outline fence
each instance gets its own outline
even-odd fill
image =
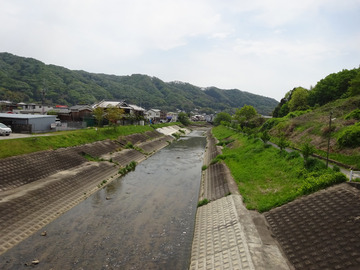
[[[350,183],[354,177],[354,180],[356,178],[360,178],[360,171],[355,171],[351,170],[350,173]]]

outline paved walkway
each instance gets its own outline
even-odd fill
[[[219,164],[214,164],[210,165],[211,159],[221,152],[220,148],[216,147],[215,142],[209,132],[207,150],[204,160],[204,165],[209,166],[205,172],[204,171],[199,199],[211,199],[209,204],[199,207],[197,211],[194,237],[192,247],[190,270],[211,269],[272,269],[276,270],[289,269],[286,259],[282,254],[277,244],[271,236],[265,225],[265,222],[262,216],[246,209],[238,192],[237,187],[226,166]]]

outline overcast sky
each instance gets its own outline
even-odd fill
[[[237,89],[281,100],[286,92],[298,86],[302,86],[308,89],[329,74],[346,69],[358,68],[360,64],[360,0],[174,0],[0,0],[0,52],[8,52],[16,55],[35,58],[47,64],[59,65],[74,70],[120,75],[143,74],[157,77],[167,82],[176,80],[190,83],[202,87],[214,86],[225,89]]]

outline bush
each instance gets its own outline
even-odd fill
[[[286,157],[286,160],[290,160],[295,159],[300,157],[300,156],[299,152],[295,151],[290,152]]]
[[[266,129],[265,132],[264,130],[261,134],[261,137],[262,141],[266,144],[270,139],[270,135],[268,133]]]
[[[360,123],[355,124],[357,125],[347,127],[347,128],[343,130],[343,131],[338,138],[337,142],[340,147],[359,147],[360,145]]]
[[[218,162],[222,160],[225,160],[226,158],[226,156],[224,155],[220,155],[222,154],[218,155],[212,160],[210,164],[213,165],[211,164],[216,164]]]
[[[190,124],[190,120],[187,114],[183,112],[180,112],[178,116],[178,121],[184,125],[187,126]]]
[[[124,167],[120,169],[119,169],[118,173],[122,175],[124,175],[131,171],[134,171],[136,167],[137,163],[135,161],[131,161],[129,164]]]
[[[127,142],[127,144],[125,146],[126,149],[134,149],[134,147],[132,143],[131,142]]]
[[[336,172],[340,172],[340,167],[336,165],[334,165],[332,169],[332,170]]]
[[[311,172],[325,170],[327,168],[325,163],[320,160],[316,158],[308,158],[305,164],[305,168],[309,171]]]
[[[348,181],[345,175],[339,172],[333,173],[334,172],[329,172],[324,174],[319,176],[320,177],[311,176],[305,179],[303,184],[302,185],[298,190],[300,194],[304,195],[323,189],[332,185]]]
[[[354,110],[345,116],[345,120],[353,119],[360,120],[360,109],[355,109],[357,110]]]
[[[197,206],[200,207],[209,203],[210,201],[209,200],[205,198],[206,199],[204,199],[201,201],[199,201]]]
[[[309,108],[308,110],[302,111],[294,111],[289,113],[284,117],[288,119],[289,119],[301,116],[301,115],[311,112],[311,111]]]

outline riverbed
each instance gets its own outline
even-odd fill
[[[182,138],[156,153],[148,159],[137,165],[135,171],[115,180],[30,237],[0,256],[0,269],[21,269],[28,266],[33,266],[37,269],[187,269],[189,265],[195,218],[206,139],[201,131],[194,131],[188,136]]]

